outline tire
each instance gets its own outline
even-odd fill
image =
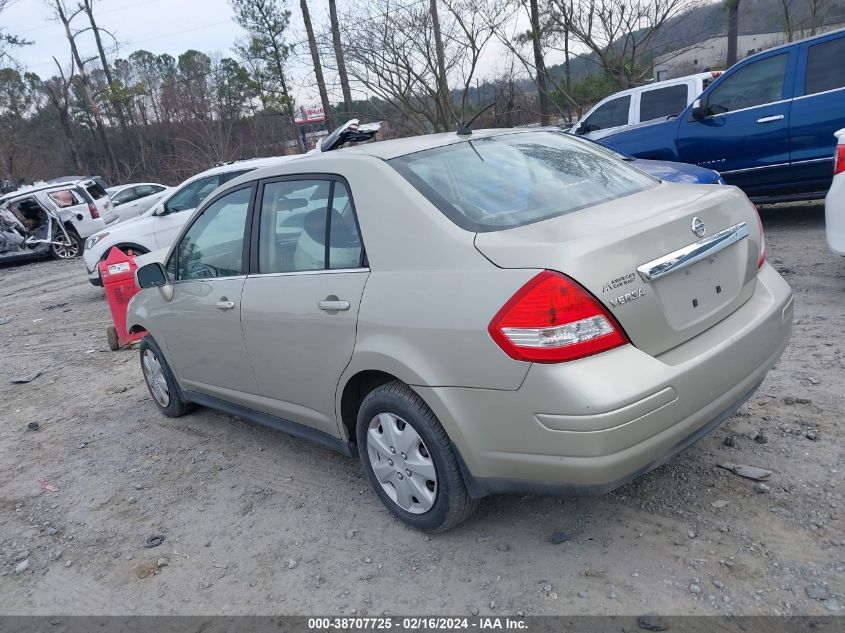
[[[395,381],[377,387],[365,397],[358,412],[356,433],[359,455],[371,487],[391,512],[405,523],[424,532],[435,533],[447,531],[469,517],[478,505],[478,500],[469,496],[458,463],[447,434],[432,411],[419,396],[405,384]],[[435,479],[429,479],[433,472]]]
[[[150,394],[159,409],[165,416],[174,418],[182,416],[194,409],[195,405],[184,400],[177,382],[159,347],[153,338],[148,335],[142,340],[139,348],[142,372]],[[167,393],[162,393],[163,388]]]
[[[116,327],[112,325],[107,327],[107,339],[110,350],[114,351],[118,351],[120,349],[120,345]]]
[[[83,241],[75,230],[70,227],[64,227],[70,241],[65,240],[64,236],[59,230],[53,237],[54,241],[63,243],[60,245],[50,244],[50,253],[52,257],[59,260],[72,259],[81,255],[83,251]]]

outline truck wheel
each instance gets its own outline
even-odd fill
[[[406,385],[397,381],[377,387],[365,397],[357,417],[357,442],[360,458],[371,486],[382,501],[393,514],[409,525],[425,532],[433,533],[446,531],[463,521],[476,509],[479,500],[469,497],[458,463],[447,434],[432,411],[420,397]]]
[[[61,260],[74,258],[80,255],[83,249],[83,243],[77,232],[72,228],[65,228],[67,234],[67,238],[60,232],[54,235],[54,241],[58,243],[50,245],[50,253],[53,258]]]

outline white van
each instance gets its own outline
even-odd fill
[[[586,113],[568,132],[596,140],[618,131],[622,128],[642,122],[667,117],[674,117],[686,108],[717,77],[723,73],[719,71],[712,71],[653,83],[615,93],[602,100]]]

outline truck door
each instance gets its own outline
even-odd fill
[[[795,52],[788,50],[752,60],[721,76],[702,96],[699,119],[693,116],[694,108],[690,108],[683,115],[679,127],[677,143],[679,160],[718,170],[728,183],[741,187],[750,197],[759,191],[771,192],[773,188],[788,187],[791,181],[789,128]]]

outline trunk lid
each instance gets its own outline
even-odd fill
[[[656,356],[686,341],[724,319],[749,299],[755,289],[760,240],[755,209],[742,192],[734,187],[661,184],[651,189],[555,218],[511,229],[476,234],[475,247],[494,264],[503,268],[533,268],[555,270],[568,275],[589,290],[616,317],[635,347]],[[657,261],[669,254],[686,257],[686,263],[667,270],[667,261]],[[697,235],[692,229],[695,218],[702,222],[706,232]],[[645,268],[651,268],[653,274],[649,280]]]

